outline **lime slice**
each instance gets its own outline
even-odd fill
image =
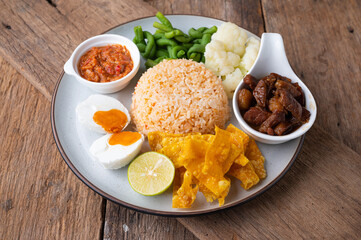
[[[162,154],[155,152],[148,152],[139,156],[129,165],[128,170],[128,180],[133,190],[143,195],[152,196],[160,194],[164,192],[172,183],[174,178],[175,170],[174,166],[172,162],[169,158]]]

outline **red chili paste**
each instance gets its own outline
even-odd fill
[[[93,82],[97,82],[101,83],[114,81],[119,79],[127,75],[133,68],[133,62],[130,54],[127,48],[119,44],[110,45],[99,47],[94,47],[83,55],[80,59],[78,65],[78,69],[81,76],[86,79]]]

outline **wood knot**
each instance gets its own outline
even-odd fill
[[[350,33],[354,33],[354,29],[350,26],[347,26],[347,29]]]
[[[51,0],[46,0],[51,6],[56,8],[57,6],[56,2]]]
[[[11,26],[3,22],[2,21],[2,25],[7,29],[10,30],[13,28]]]
[[[3,209],[7,212],[13,208],[12,199],[9,199],[5,201],[2,205]]]

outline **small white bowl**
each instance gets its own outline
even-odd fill
[[[102,93],[113,93],[119,91],[127,86],[132,78],[134,77],[139,69],[140,63],[140,55],[139,51],[137,47],[132,41],[125,37],[119,35],[111,34],[103,34],[88,39],[79,45],[74,51],[69,59],[64,66],[64,70],[67,74],[72,75],[82,84],[97,92]],[[81,56],[93,47],[106,46],[110,44],[119,44],[125,46],[129,50],[131,57],[133,61],[133,68],[130,73],[123,77],[117,80],[110,82],[100,83],[89,81],[81,77],[78,71],[78,62]]]
[[[256,79],[260,79],[268,75],[273,72],[291,79],[292,82],[298,82],[304,93],[306,102],[305,107],[311,113],[309,121],[298,128],[298,129],[291,133],[283,136],[273,136],[259,132],[248,125],[243,118],[240,112],[238,104],[238,93],[244,86],[243,79],[236,89],[233,98],[233,111],[243,131],[259,142],[270,144],[279,144],[299,137],[307,132],[315,122],[317,111],[316,103],[314,98],[309,90],[306,86],[297,76],[292,69],[287,59],[282,38],[280,34],[274,33],[263,33],[259,52],[258,56],[253,66],[248,73],[255,77]]]

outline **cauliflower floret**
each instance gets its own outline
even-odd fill
[[[218,29],[216,33],[212,35],[212,40],[218,40],[222,42],[223,42],[226,47],[226,51],[235,53],[242,57],[245,51],[245,44],[247,40],[247,35],[246,31],[242,29],[233,23],[227,22],[228,23],[223,23]]]
[[[228,74],[234,71],[235,67],[237,67],[239,64],[241,60],[240,56],[232,52],[228,52],[225,45],[221,42],[216,40],[212,40],[209,44],[206,45],[205,54],[205,66],[212,71],[218,76],[223,76]]]
[[[236,68],[234,72],[225,76],[225,80],[223,81],[222,82],[224,89],[228,97],[228,98],[232,98],[235,90],[240,82],[244,77],[245,74],[238,68]]]
[[[254,38],[255,37],[250,37],[247,41],[246,46],[245,53],[243,57],[239,66],[241,69],[246,71],[247,72],[250,70],[254,63],[257,57],[260,45],[260,41]]]
[[[240,28],[236,25],[228,22],[229,23],[223,23],[218,29],[216,33],[212,35],[212,39],[210,43],[206,45],[205,54],[205,66],[212,71],[223,80],[223,85],[228,97],[232,98],[234,92],[239,83],[247,73],[253,65],[257,57],[260,45],[260,41],[252,37],[247,40],[248,37],[246,31]]]

